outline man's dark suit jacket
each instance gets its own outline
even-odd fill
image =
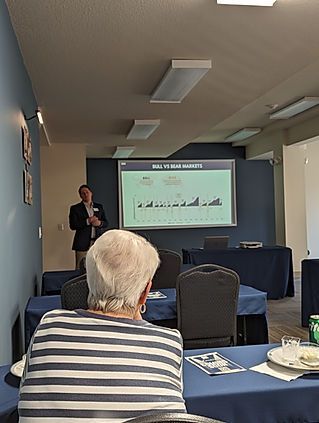
[[[85,206],[83,202],[79,203],[71,206],[69,216],[69,225],[71,230],[76,230],[72,246],[72,250],[81,251],[86,251],[89,249],[91,240],[91,233],[92,225],[87,225],[87,220],[89,216]],[[101,226],[96,229],[96,236],[100,235],[103,231],[108,225],[108,224],[102,204],[94,203],[93,202],[94,214],[101,222]]]

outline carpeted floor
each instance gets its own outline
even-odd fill
[[[295,289],[296,293],[294,298],[289,297],[279,300],[268,300],[268,308],[267,312],[269,335],[269,342],[274,343],[281,342],[282,336],[287,335],[300,337],[304,341],[308,341],[308,329],[301,326],[301,285],[300,274],[295,275],[295,276]]]

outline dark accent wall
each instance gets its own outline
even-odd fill
[[[0,245],[0,267],[1,271],[0,284],[0,308],[1,312],[0,327],[0,364],[10,363],[18,359],[22,351],[24,327],[24,310],[29,296],[33,295],[40,283],[42,270],[42,249],[38,234],[38,228],[41,224],[40,183],[39,130],[36,120],[29,121],[29,126],[32,142],[32,165],[28,168],[33,178],[33,206],[25,204],[23,200],[23,171],[25,164],[22,155],[22,144],[21,125],[24,121],[23,112],[28,116],[34,115],[37,105],[10,20],[5,2],[0,0],[0,150],[0,190],[1,194],[0,209],[1,232]]]
[[[273,245],[275,241],[274,188],[273,169],[267,161],[248,161],[244,159],[244,147],[233,148],[228,144],[206,144],[190,144],[168,158],[171,159],[236,159],[236,186],[237,208],[237,226],[220,228],[169,229],[137,231],[145,236],[160,248],[168,248],[178,251],[182,248],[201,247],[205,236],[210,235],[230,235],[230,245],[237,246],[241,240],[258,240],[267,245]],[[87,159],[87,172],[88,182],[94,193],[95,200],[104,204],[111,228],[118,228],[118,194],[117,171],[117,161],[110,159]]]

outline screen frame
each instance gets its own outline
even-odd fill
[[[237,226],[237,203],[236,180],[236,159],[201,159],[195,160],[191,159],[181,160],[182,159],[174,160],[172,159],[168,160],[154,159],[142,160],[144,159],[136,160],[119,159],[117,162],[118,172],[118,200],[119,228],[125,230],[149,230],[174,229],[194,229],[198,228],[221,227],[233,227]],[[138,163],[145,163],[145,162],[157,164],[172,163],[198,163],[202,162],[219,163],[227,163],[231,164],[232,175],[231,182],[232,204],[232,223],[228,224],[223,224],[183,225],[151,226],[123,226],[123,206],[122,193],[121,162]]]

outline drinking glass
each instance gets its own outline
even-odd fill
[[[298,355],[298,351],[300,342],[300,338],[289,336],[288,337],[287,335],[282,337],[281,342],[282,340],[282,356],[283,360],[293,363],[297,360]]]

